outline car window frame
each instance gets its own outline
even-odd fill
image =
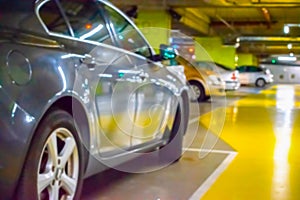
[[[72,28],[65,14],[62,9],[60,2],[57,0],[45,0],[38,2],[35,6],[34,10],[36,15],[42,26],[48,35],[57,35],[69,37],[74,37],[74,33]],[[51,2],[49,1],[54,1],[57,6],[65,24],[68,30],[68,35],[62,33],[54,32],[48,29],[47,25],[45,23],[40,14],[40,10],[47,2]]]
[[[118,47],[125,51],[130,52],[138,56],[139,57],[141,57],[152,60],[151,59],[155,54],[155,53],[152,47],[149,42],[142,33],[137,26],[133,23],[131,19],[122,12],[116,7],[110,3],[106,1],[94,0],[100,4],[102,4],[104,10],[104,14],[106,19],[109,24],[111,23],[109,15],[103,5],[107,6],[109,7],[120,15],[130,24],[143,40],[147,45],[149,49],[150,55],[151,53],[150,57],[146,57],[142,55],[135,53],[123,48],[121,44],[119,42],[117,38],[117,33],[115,32],[115,28],[114,28],[110,26],[111,30],[112,30],[113,36],[116,41],[116,47]]]
[[[64,34],[55,32],[49,30],[39,14],[39,11],[42,6],[49,1],[55,1],[59,8],[61,6],[59,1],[57,0],[41,0],[43,1],[38,1],[35,3],[34,10],[35,14],[47,35],[71,40],[76,41],[78,41],[95,45],[99,45],[104,46],[121,51],[125,52],[130,55],[134,55],[135,57],[139,57],[151,61],[151,58],[146,58],[146,57],[127,50],[123,48],[119,45],[117,43],[115,40],[115,35],[111,32],[112,30],[109,26],[108,30],[111,35],[113,43],[112,45],[99,42],[90,40],[84,40],[77,38],[73,35],[69,34],[69,35]],[[94,2],[97,2],[105,5],[108,6],[117,12],[121,15],[131,24],[144,40],[147,44],[149,48],[152,55],[153,57],[155,54],[155,52],[152,47],[148,41],[135,24],[123,13],[116,7],[110,3],[105,1],[98,0],[94,0]],[[64,12],[62,8],[60,11],[68,27],[72,29],[67,17],[66,17]],[[110,22],[109,17],[108,19],[106,15],[104,17],[105,22],[109,24]]]
[[[92,6],[96,6],[99,9],[101,9],[101,17],[104,23],[105,23],[105,27],[108,33],[111,40],[111,44],[107,44],[102,42],[97,41],[88,39],[81,39],[75,36],[75,33],[72,37],[79,40],[84,42],[86,41],[91,42],[95,42],[99,44],[110,45],[116,47],[117,47],[117,43],[114,36],[112,31],[109,25],[109,22],[105,14],[104,15],[105,9],[102,7],[104,6],[97,3],[99,1],[95,0],[90,0],[94,5]],[[66,15],[65,10],[62,6],[60,2],[60,0],[56,0],[54,1],[59,1],[59,3],[61,6],[62,11],[66,17],[66,19],[69,23],[71,28],[72,28],[73,32],[74,32],[72,25],[68,16]]]
[[[106,24],[107,29],[109,33],[109,35],[112,40],[112,45],[99,42],[91,40],[86,40],[75,37],[73,29],[65,12],[59,0],[44,0],[40,1],[35,4],[34,11],[40,23],[44,29],[47,35],[57,37],[73,40],[75,41],[79,41],[91,44],[98,45],[109,46],[113,48],[119,48],[117,45],[113,35],[110,28],[107,27],[107,22],[108,24],[107,18],[104,16],[102,16],[104,21]],[[69,31],[69,34],[65,34],[56,32],[49,30],[47,26],[44,22],[40,15],[40,8],[49,1],[54,1],[58,7],[61,15],[62,15],[63,19],[67,26]],[[97,0],[92,0],[95,4],[96,7],[96,4]]]

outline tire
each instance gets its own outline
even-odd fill
[[[196,98],[193,98],[192,101],[202,102],[206,100],[206,96],[204,88],[202,84],[197,81],[189,81],[190,87],[190,88],[192,91],[192,96]]]
[[[182,154],[183,141],[183,137],[187,129],[188,123],[188,113],[189,114],[188,110],[185,112],[183,112],[179,105],[176,113],[174,122],[173,127],[171,131],[171,136],[168,143],[162,148],[159,151],[159,158],[161,163],[166,164],[171,164],[177,162],[181,158]],[[183,113],[185,113],[186,116],[187,114],[186,118]]]
[[[264,79],[260,78],[258,80],[257,78],[255,85],[258,87],[264,87],[266,85],[266,81]]]
[[[54,110],[43,119],[35,134],[30,147],[20,180],[17,195],[17,199],[49,199],[53,200],[60,199],[79,199],[80,197],[83,180],[83,174],[84,164],[83,159],[83,149],[81,145],[73,118],[69,113],[61,110]]]

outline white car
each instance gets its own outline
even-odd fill
[[[242,85],[255,85],[258,87],[264,87],[265,85],[273,82],[273,74],[271,73],[269,69],[260,67],[258,66],[240,66],[236,68],[239,72],[240,76],[240,81]]]
[[[197,65],[202,68],[208,70],[214,71],[218,74],[220,75],[221,79],[225,81],[225,90],[237,90],[240,86],[239,76],[239,72],[236,70],[234,70],[221,64],[209,61],[197,61]]]

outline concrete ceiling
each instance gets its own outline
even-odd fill
[[[220,36],[223,40],[224,44],[235,44],[238,38],[240,38],[240,46],[237,51],[244,52],[248,52],[263,56],[271,54],[287,54],[291,52],[296,54],[300,54],[300,0],[183,0],[152,0],[148,1],[140,0],[128,0],[124,1],[118,0],[111,1],[118,6],[131,6],[136,5],[142,9],[165,9],[177,14],[173,19],[172,26],[173,29],[179,29],[186,34],[194,36]],[[290,31],[287,35],[282,31],[285,25],[289,26]],[[292,49],[288,49],[286,45],[292,43]],[[193,21],[192,26],[188,23],[191,18]],[[198,28],[193,24],[199,24]]]

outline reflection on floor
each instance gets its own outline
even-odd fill
[[[84,187],[83,196],[81,199],[113,200],[128,199],[132,200],[151,199],[155,200],[159,199],[164,200],[179,200],[188,199],[199,187],[215,170],[214,166],[219,166],[226,157],[226,154],[211,153],[203,159],[199,160],[198,157],[198,152],[186,152],[182,159],[177,163],[155,172],[142,174],[130,174],[113,170],[109,170],[104,173],[94,176],[86,181]]]
[[[149,173],[139,174],[130,174],[113,170],[109,170],[104,173],[94,176],[85,181],[83,191],[82,200],[94,199],[101,200],[127,199],[136,200],[144,199],[163,200],[194,200],[203,199],[208,200],[213,199],[236,200],[253,199],[257,200],[274,199],[300,199],[300,105],[300,86],[294,85],[277,85],[264,90],[254,88],[246,89],[235,92],[229,92],[225,103],[223,99],[213,99],[212,103],[192,103],[191,108],[190,123],[184,145],[186,151],[179,162],[161,170]]]
[[[273,199],[277,200],[288,199],[300,199],[300,151],[299,147],[300,143],[300,86],[296,85],[278,85],[262,91],[258,94],[249,96],[236,102],[231,106],[226,109],[226,118],[225,125],[221,134],[221,138],[227,142],[238,151],[238,155],[223,174],[217,180],[202,199],[229,199],[254,199],[258,200]],[[210,113],[201,118],[204,121],[210,118]]]
[[[193,121],[189,127],[189,132],[197,132],[196,136],[193,140],[193,142],[185,152],[180,161],[167,167],[157,171],[149,173],[137,174],[133,174],[117,171],[112,169],[100,174],[87,179],[84,184],[83,193],[81,199],[86,200],[94,199],[101,200],[114,200],[124,199],[124,198],[133,200],[148,199],[174,200],[189,199],[209,177],[213,174],[215,170],[225,162],[228,163],[228,152],[233,152],[231,147],[218,138],[203,127],[198,125],[198,121]],[[203,142],[205,137],[209,143],[214,142],[216,151],[202,152],[206,154],[200,158],[199,150]],[[208,189],[203,188],[198,191],[202,194]]]
[[[142,199],[181,200],[189,199],[193,194],[197,197],[203,195],[208,188],[207,186],[212,184],[216,178],[232,160],[232,153],[235,151],[228,145],[201,125],[199,122],[199,116],[209,112],[218,107],[224,107],[224,101],[219,100],[217,104],[205,103],[201,104],[195,103],[191,105],[191,111],[190,122],[185,139],[184,148],[185,153],[182,158],[178,162],[160,170],[149,173],[132,174],[118,171],[112,169],[98,175],[92,177],[86,180],[83,187],[83,193],[81,199],[86,200],[94,199],[101,200],[116,200],[123,199],[138,200]]]

